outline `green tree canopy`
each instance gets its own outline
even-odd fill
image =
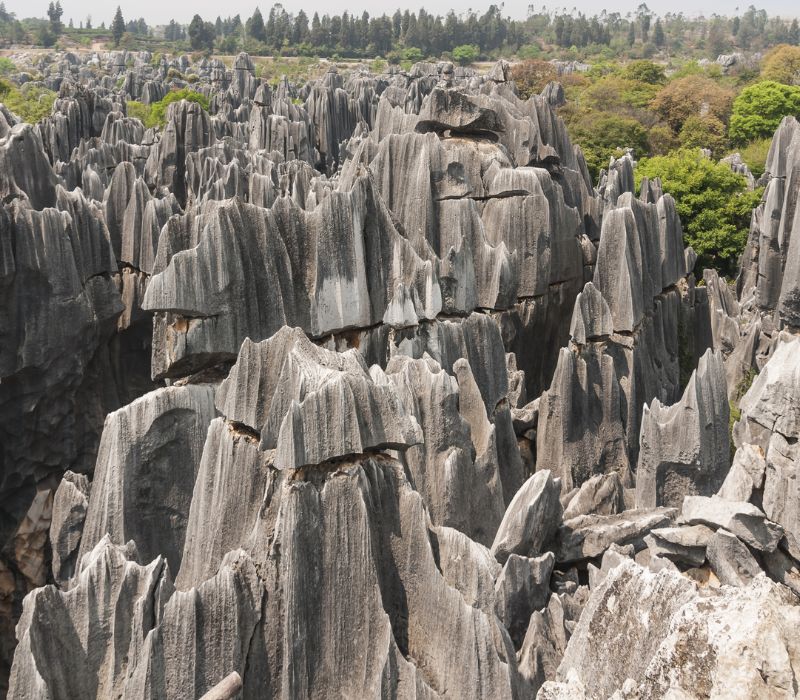
[[[114,43],[118,46],[125,31],[125,22],[120,8],[118,5],[111,27]]]
[[[791,115],[796,116],[800,115],[800,87],[781,84],[773,81],[762,81],[744,89],[735,100],[729,126],[729,134],[732,141],[741,144],[757,139],[767,138],[772,135],[779,125],[783,117]]]
[[[729,275],[734,275],[747,238],[752,209],[760,202],[762,190],[748,191],[745,178],[731,171],[727,165],[715,162],[703,156],[699,149],[682,149],[666,155],[642,159],[636,169],[637,188],[643,177],[661,177],[663,189],[675,198],[677,210],[683,226],[685,242],[691,246],[698,255],[698,271],[709,266]]]
[[[601,168],[607,168],[611,157],[620,155],[625,148],[632,148],[637,156],[648,152],[648,144],[647,131],[643,125],[635,119],[608,112],[579,112],[566,124],[572,141],[580,145],[592,178],[596,181]]]
[[[474,45],[459,45],[454,48],[452,53],[453,59],[461,65],[467,65],[477,60],[480,53],[479,47]]]

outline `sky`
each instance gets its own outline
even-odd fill
[[[254,0],[230,0],[222,4],[217,0],[194,0],[190,2],[164,2],[160,0],[112,0],[108,2],[93,0],[60,0],[64,9],[63,21],[67,23],[72,17],[76,26],[90,14],[96,26],[104,21],[109,25],[118,2],[126,19],[144,18],[149,25],[165,24],[171,19],[187,24],[196,12],[207,20],[213,20],[217,15],[226,16],[241,15],[243,20],[250,16],[257,5]],[[434,14],[446,14],[451,8],[458,13],[473,9],[480,14],[491,4],[491,0],[481,4],[471,0],[446,0],[440,4],[423,3],[419,0],[383,0],[379,2],[364,0],[303,0],[292,2],[287,1],[283,3],[288,12],[295,13],[303,8],[310,18],[314,12],[334,14],[346,11],[360,14],[366,9],[371,15],[392,14],[397,8],[417,10],[421,7]],[[698,0],[672,0],[664,5],[654,0],[649,5],[657,14],[682,12],[688,16],[719,14],[728,16],[737,14],[752,3],[744,0],[739,5],[721,0],[706,0],[698,10]],[[575,9],[590,15],[599,13],[603,9],[624,15],[636,9],[642,0],[613,0],[607,3],[596,0],[573,0],[572,4],[563,6],[568,11]],[[45,17],[49,0],[4,0],[7,10],[16,13],[18,18],[36,16]],[[800,16],[800,8],[796,0],[763,0],[752,4],[766,10],[770,16],[777,15],[788,17]],[[503,5],[503,14],[516,19],[523,19],[527,13],[529,0],[510,0]],[[556,4],[535,4],[537,11],[544,7],[555,9],[562,6]],[[265,16],[273,2],[258,4]]]

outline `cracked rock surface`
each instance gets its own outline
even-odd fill
[[[558,82],[521,101],[504,60],[484,74],[447,63],[418,63],[409,70],[329,72],[305,83],[265,84],[244,52],[232,62],[121,52],[14,56],[21,70],[57,76],[61,90],[49,116],[30,126],[0,106],[0,679],[10,699],[198,698],[237,673],[243,698],[527,698],[794,697],[800,665],[800,500],[798,496],[800,368],[797,255],[800,154],[797,120],[786,118],[775,134],[767,163],[765,200],[756,210],[736,286],[709,269],[697,285],[674,201],[655,178],[636,189],[634,156],[615,158],[594,188],[579,147],[571,143],[557,110],[565,98]],[[145,129],[125,105],[161,100],[189,72],[210,104],[171,103],[164,128]]]

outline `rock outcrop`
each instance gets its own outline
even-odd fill
[[[675,202],[657,178],[636,184],[632,154],[613,160],[596,188],[557,111],[565,95],[558,82],[523,102],[503,60],[485,74],[440,61],[373,75],[364,68],[267,85],[245,52],[232,62],[122,52],[27,56],[25,65],[61,90],[49,116],[33,126],[0,109],[0,678],[8,676],[10,698],[211,698],[223,692],[247,698],[510,698],[783,697],[795,692],[800,559],[796,445],[800,435],[796,269],[798,126],[788,117],[777,131],[768,159],[765,200],[756,211],[736,290],[711,269],[697,285]],[[189,86],[203,99],[170,103],[163,128],[145,128],[128,107]]]

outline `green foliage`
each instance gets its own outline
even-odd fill
[[[127,116],[140,119],[147,128],[157,127],[162,128],[166,125],[166,117],[169,104],[183,100],[199,103],[207,111],[209,107],[208,97],[188,88],[170,92],[160,101],[148,105],[135,101],[127,101]]]
[[[613,111],[630,115],[635,111],[646,107],[654,100],[660,86],[612,74],[598,80],[584,91],[582,98],[585,106],[605,111]]]
[[[764,173],[766,161],[772,141],[770,137],[750,142],[747,146],[740,150],[740,155],[754,176],[758,179]]]
[[[15,65],[12,60],[6,57],[0,57],[0,76],[8,75],[12,73],[16,72],[17,69]]]
[[[790,85],[800,85],[800,46],[778,45],[764,59],[761,72],[762,79]]]
[[[462,66],[470,64],[477,60],[480,54],[480,50],[478,46],[474,45],[459,45],[454,48],[452,52],[453,59]]]
[[[29,83],[24,84],[20,89],[4,80],[0,79],[0,99],[10,111],[14,113],[26,122],[33,124],[50,115],[54,101],[57,97],[56,93],[43,87]]]
[[[707,114],[715,117],[723,123],[727,122],[734,94],[731,90],[704,76],[698,75],[690,75],[670,81],[660,90],[651,105],[660,118],[672,127],[675,132],[679,133],[688,118],[694,116],[700,117]]]
[[[664,191],[673,195],[683,227],[685,240],[698,254],[698,269],[713,267],[728,275],[734,275],[748,234],[751,211],[760,201],[762,190],[747,191],[745,177],[731,171],[727,165],[715,162],[703,156],[699,149],[683,149],[666,155],[642,159],[636,169],[637,188],[643,177],[660,177]]]
[[[128,101],[126,104],[127,117],[140,119],[147,128],[155,125],[152,122],[152,112],[150,106],[137,101]]]
[[[733,440],[733,430],[735,423],[741,419],[741,411],[739,407],[741,400],[747,392],[758,374],[758,370],[754,368],[750,368],[744,375],[737,385],[733,396],[729,402],[729,434],[731,439],[730,444],[731,460],[732,460],[736,450]]]
[[[745,88],[734,101],[729,127],[729,136],[734,143],[743,144],[753,140],[770,137],[778,127],[783,117],[790,115],[800,116],[800,87],[781,84],[774,81],[763,81]]]
[[[520,47],[517,52],[517,57],[523,60],[539,58],[543,53],[542,49],[536,44],[527,44]]]
[[[125,23],[120,6],[118,6],[112,22],[111,29],[115,45],[118,46],[122,37],[125,32]]]
[[[647,60],[637,60],[628,65],[625,69],[624,76],[628,79],[656,85],[662,84],[667,81],[664,67]]]
[[[725,125],[718,119],[712,115],[702,116],[690,116],[684,123],[679,135],[680,146],[684,148],[706,148],[711,150],[714,157],[718,158],[722,156],[727,147],[726,130]]]
[[[641,123],[635,119],[608,112],[578,112],[567,124],[571,139],[581,146],[591,177],[596,181],[601,168],[607,168],[611,157],[620,155],[624,148],[633,148],[636,154],[648,153],[647,131]]]

